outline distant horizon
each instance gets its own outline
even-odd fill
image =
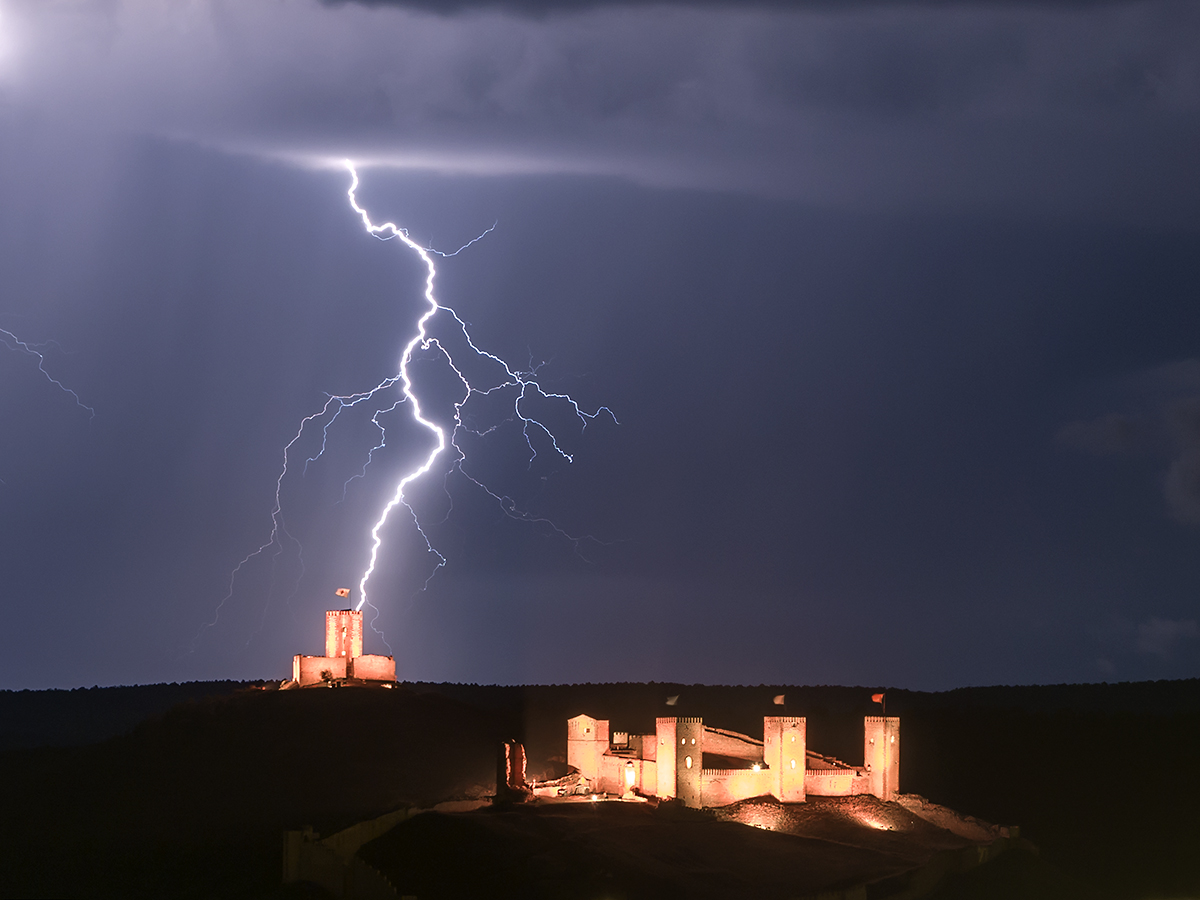
[[[893,685],[802,683],[723,683],[664,681],[603,681],[536,683],[495,683],[440,681],[413,681],[397,679],[397,684],[432,685],[449,685],[471,687],[560,687],[622,685],[628,684],[684,687],[779,688],[833,688],[869,691],[883,689],[925,694],[940,694],[963,690],[1002,688],[1017,688],[1090,687],[1190,682],[1200,682],[1200,677],[1185,677],[1123,681],[988,684],[962,685],[953,688],[931,689],[904,688]],[[118,688],[128,688],[199,684],[276,684],[288,680],[281,678],[252,678],[248,679],[214,679],[124,684],[94,684],[90,686],[0,688],[0,692],[12,693],[50,691],[73,691]]]

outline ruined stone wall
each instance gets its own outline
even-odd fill
[[[320,656],[312,656],[296,655],[293,659],[293,680],[301,686],[322,683],[322,671],[329,671],[329,678],[340,679],[346,677],[346,659]]]
[[[753,769],[704,769],[701,774],[701,804],[705,807],[723,806],[742,800],[770,795],[774,774],[768,769],[764,768],[757,771]]]
[[[378,655],[361,655],[351,660],[350,665],[351,677],[365,680],[388,681],[395,681],[395,662],[393,657]]]

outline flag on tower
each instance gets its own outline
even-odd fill
[[[876,693],[871,695],[872,702],[883,704],[884,700],[884,693]]]
[[[340,588],[335,591],[336,596],[340,597],[345,598],[350,596],[350,588]]]
[[[668,696],[666,700],[666,705],[672,706],[676,705],[679,699],[679,695],[675,695],[671,696]]]
[[[776,695],[773,699],[773,705],[785,705],[785,694]]]

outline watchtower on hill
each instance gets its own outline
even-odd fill
[[[363,620],[361,611],[348,609],[326,611],[325,634],[325,656],[296,655],[293,659],[293,673],[291,681],[285,683],[283,687],[337,686],[347,684],[395,683],[395,662],[392,656],[363,654]]]

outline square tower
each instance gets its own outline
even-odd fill
[[[772,793],[780,802],[802,802],[806,800],[805,780],[806,764],[806,717],[775,717],[764,717],[764,759],[772,775]]]
[[[702,718],[680,717],[675,719],[674,737],[673,744],[675,751],[675,796],[688,807],[699,808],[703,805],[702,800],[701,776],[703,761],[703,745],[704,727]],[[662,761],[658,763],[661,772]]]
[[[600,772],[601,758],[609,750],[609,721],[596,719],[586,715],[580,715],[568,720],[567,763],[578,770],[581,775],[595,788],[598,782]]]
[[[899,793],[900,733],[900,721],[898,717],[864,717],[864,765],[868,770],[870,792],[881,799],[891,801]]]
[[[362,615],[361,611],[347,609],[327,611],[325,643],[325,656],[331,658],[340,658],[353,659],[362,655],[363,645]]]

